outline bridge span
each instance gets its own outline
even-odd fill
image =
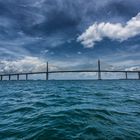
[[[16,76],[18,81],[19,79],[20,81],[20,76],[23,75],[25,75],[25,80],[29,80],[28,76],[30,75],[39,74],[45,74],[46,76],[46,78],[44,79],[49,80],[49,74],[58,73],[89,73],[87,72],[92,73],[97,73],[98,75],[98,80],[102,80],[102,73],[123,73],[125,74],[125,78],[123,78],[127,80],[131,78],[128,78],[128,74],[131,73],[136,73],[138,74],[138,78],[136,79],[140,80],[140,69],[139,71],[121,70],[101,70],[100,60],[98,60],[98,69],[96,70],[59,70],[49,71],[49,65],[47,61],[47,64],[46,71],[42,72],[33,72],[17,73],[10,73],[0,74],[0,80],[2,81],[5,76],[7,77],[8,75],[8,80],[12,80],[11,79],[12,76]]]

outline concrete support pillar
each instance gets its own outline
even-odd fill
[[[138,78],[140,81],[140,72],[138,72]]]
[[[100,64],[100,60],[98,60],[98,80],[101,80],[101,69]]]
[[[126,80],[128,79],[128,74],[129,73],[125,72]]]
[[[19,74],[17,74],[17,80],[19,80]]]
[[[7,76],[9,77],[9,82],[11,79],[11,75]]]
[[[49,66],[47,61],[46,66],[46,80],[49,80]]]
[[[26,80],[28,80],[28,74],[26,74]]]
[[[3,80],[3,76],[1,74],[0,76],[0,80],[2,81]]]
[[[46,72],[46,80],[48,80],[48,72]]]

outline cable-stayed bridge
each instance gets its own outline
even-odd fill
[[[85,70],[87,69],[82,70],[84,69],[76,70],[49,70],[49,65],[47,61],[46,66],[46,71],[34,72],[30,72],[14,73],[6,73],[0,74],[0,78],[1,82],[4,78],[4,77],[8,77],[8,81],[9,79],[10,81],[12,76],[16,76],[17,77],[16,80],[20,80],[20,76],[25,76],[25,79],[23,80],[30,80],[29,77],[29,75],[40,74],[45,74],[45,79],[48,80],[49,80],[49,74],[64,73],[97,73],[97,80],[103,80],[102,75],[102,73],[123,73],[125,78],[122,79],[128,80],[129,79],[133,79],[131,78],[128,77],[129,73],[133,74],[131,73],[133,73],[137,74],[137,78],[132,78],[135,79],[136,79],[140,80],[140,70],[109,70],[101,69],[101,64],[99,59],[97,65],[98,66],[97,69],[93,70],[94,69],[89,69]]]

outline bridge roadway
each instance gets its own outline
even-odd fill
[[[0,76],[7,76],[12,75],[10,76],[17,75],[26,75],[27,74],[29,75],[32,74],[30,75],[34,74],[38,74],[53,73],[78,73],[82,72],[80,73],[84,72],[82,73],[89,72],[103,72],[118,73],[140,73],[140,71],[132,71],[118,70],[100,70],[102,71],[94,70],[63,70],[59,71],[50,71],[46,72],[48,71],[42,72],[33,72],[19,73],[12,73],[8,74],[10,73],[4,74],[0,74]]]
[[[58,71],[51,71],[37,72],[33,72],[19,73],[10,73],[10,74],[8,73],[4,74],[0,74],[0,80],[3,80],[3,76],[9,76],[9,81],[11,78],[11,76],[17,76],[17,80],[19,80],[19,76],[22,75],[26,75],[26,80],[28,80],[28,75],[39,74],[46,74],[46,80],[48,80],[48,74],[55,73],[80,73],[84,72],[82,73],[89,72],[94,72],[98,73],[98,78],[100,81],[101,77],[101,73],[125,73],[125,75],[126,77],[124,78],[128,79],[128,73],[138,73],[138,79],[140,79],[140,71],[132,71],[118,70],[58,70],[60,71],[56,70]]]

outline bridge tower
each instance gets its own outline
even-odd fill
[[[100,60],[98,60],[98,80],[101,80],[101,69],[100,64]]]
[[[47,61],[46,66],[46,80],[50,79],[49,78],[49,72],[48,74],[49,70],[49,66]]]

